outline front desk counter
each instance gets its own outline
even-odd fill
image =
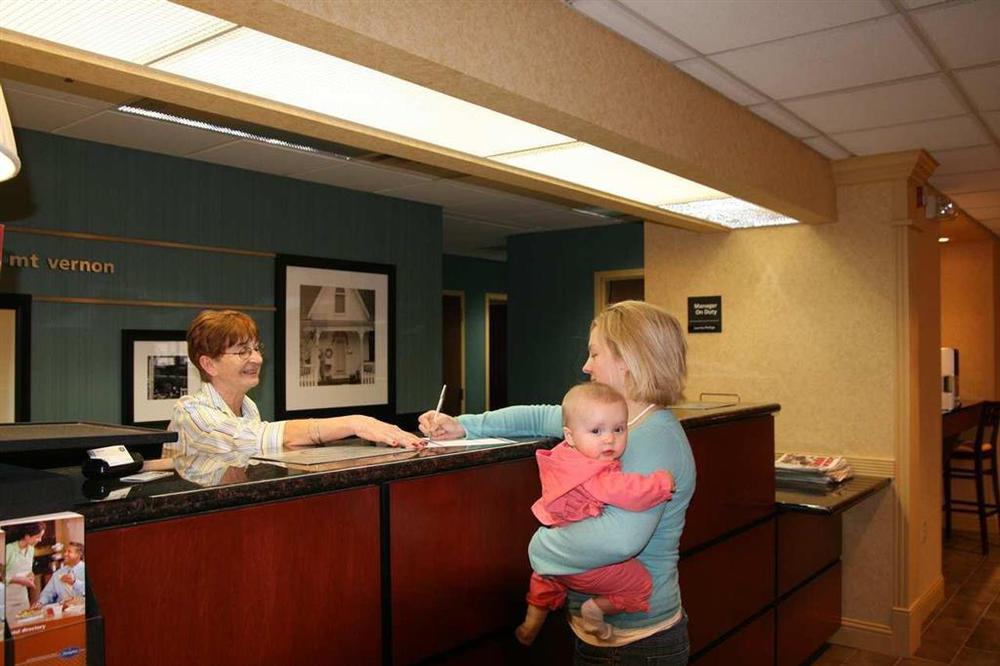
[[[376,465],[360,460],[334,471],[308,473],[263,464],[220,471],[215,482],[204,487],[175,477],[140,485],[86,483],[75,468],[46,473],[46,491],[19,508],[19,513],[72,509],[86,515],[88,578],[105,618],[105,658],[110,666],[173,664],[257,664],[570,663],[571,638],[563,618],[555,613],[530,651],[513,642],[512,630],[523,616],[528,577],[527,544],[538,525],[529,508],[540,493],[534,450],[554,444],[550,439],[495,446],[388,452]],[[685,605],[691,619],[692,653],[705,663],[721,663],[732,650],[761,656],[760,663],[774,663],[775,549],[776,522],[773,417],[779,406],[767,403],[678,413],[691,442],[698,469],[698,488],[687,515],[680,567]]]

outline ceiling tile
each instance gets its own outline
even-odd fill
[[[616,3],[605,0],[571,0],[572,7],[613,31],[618,33],[669,62],[695,57],[700,55],[651,24],[645,19]]]
[[[506,251],[495,248],[505,246],[507,236],[526,231],[523,227],[507,224],[498,224],[451,215],[446,212],[443,218],[443,251],[447,253],[503,259]]]
[[[238,140],[216,147],[189,154],[190,158],[238,168],[279,175],[289,175],[295,173],[305,173],[338,162],[335,158],[247,140]]]
[[[1000,135],[1000,111],[992,111],[981,114],[981,115],[996,135]]]
[[[447,180],[435,180],[435,181],[382,190],[379,193],[387,196],[426,203],[439,205],[447,208],[464,205],[469,205],[492,200],[498,196],[496,191],[481,187]]]
[[[903,26],[898,15],[714,55],[711,59],[762,92],[776,99],[797,97],[933,72],[936,68]],[[809,8],[832,3],[801,3]]]
[[[930,178],[930,183],[939,190],[950,196],[957,193],[976,192],[991,190],[1000,190],[1000,169],[996,170],[984,171],[947,175],[935,175]]]
[[[949,0],[902,0],[902,4],[906,9],[910,10],[922,7],[947,1]]]
[[[946,64],[952,68],[965,67],[1000,60],[1000,3],[995,0],[976,0],[964,3],[956,2],[926,9],[912,14]]]
[[[4,79],[2,83],[4,90],[17,90],[53,100],[77,105],[98,111],[117,107],[116,103],[83,96],[12,80]]]
[[[1000,168],[1000,148],[991,144],[967,148],[933,151],[933,157],[940,163],[934,172],[934,176]]]
[[[551,210],[540,211],[514,218],[513,222],[525,225],[536,231],[602,226],[619,223],[617,220],[596,215],[581,213],[571,209],[559,207]]]
[[[978,221],[992,231],[995,235],[1000,236],[1000,218],[993,218],[995,219],[979,220]]]
[[[559,206],[520,196],[503,194],[492,198],[485,198],[481,201],[452,206],[449,210],[459,215],[468,216],[494,221],[505,222],[511,221],[520,216],[525,216],[559,209]]]
[[[970,215],[971,215],[981,222],[984,219],[991,219],[1000,218],[1000,206],[994,206],[988,207],[969,208],[963,207],[963,210]]]
[[[794,115],[775,103],[771,102],[747,108],[793,136],[800,138],[817,135],[817,131]]]
[[[36,95],[14,88],[4,87],[4,92],[12,123],[16,127],[49,132],[101,112],[92,108]]]
[[[833,141],[826,137],[822,136],[804,139],[804,142],[818,152],[831,159],[844,159],[851,156],[851,153],[844,149]]]
[[[977,109],[984,110],[1000,109],[1000,63],[991,66],[957,71],[955,75]]]
[[[714,64],[702,58],[690,60],[675,63],[676,67],[741,105],[758,104],[767,100],[766,98],[757,93],[745,84],[722,70]]]
[[[784,106],[825,133],[835,133],[959,115],[967,110],[952,91],[942,76],[937,75],[930,78],[909,81],[783,102]]]
[[[884,15],[890,12],[879,0],[842,0],[838,2],[802,2],[783,0],[756,0],[750,3],[743,0],[713,0],[709,2],[651,2],[647,0],[619,0],[623,4],[702,53],[713,53],[829,28]]]
[[[891,127],[834,134],[830,137],[857,155],[865,155],[922,148],[929,151],[985,144],[989,139],[982,127],[969,115],[912,123]]]
[[[374,192],[433,180],[429,176],[369,165],[357,160],[346,161],[338,160],[333,166],[296,174],[292,176],[298,179],[356,190]]]
[[[1000,207],[1000,190],[958,194],[952,197],[963,209],[969,211],[981,208],[991,208]]]
[[[64,127],[55,132],[60,135],[170,155],[181,156],[213,146],[232,141],[231,137],[212,132],[130,115],[115,111],[103,111],[95,115],[76,123]]]

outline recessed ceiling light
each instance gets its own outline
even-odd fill
[[[948,237],[939,237],[938,241],[940,242],[938,243],[946,243],[950,241],[950,238]]]
[[[720,198],[664,205],[660,207],[667,211],[687,216],[710,221],[734,229],[796,224],[797,220],[734,197]]]

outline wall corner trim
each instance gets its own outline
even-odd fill
[[[915,180],[920,184],[924,184],[939,164],[929,153],[921,149],[916,150],[849,158],[832,162],[834,181],[837,186],[853,184],[895,180]]]

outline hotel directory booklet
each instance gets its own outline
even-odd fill
[[[86,664],[86,596],[84,530],[84,516],[70,512],[23,517],[0,522],[0,533],[4,537],[2,602],[3,616],[13,642],[14,663],[48,664]],[[33,584],[33,589],[23,584],[26,579]]]

